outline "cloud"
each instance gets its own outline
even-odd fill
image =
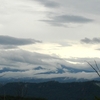
[[[6,36],[0,35],[0,49],[15,49],[19,47],[17,46],[30,45],[28,44],[42,43],[41,41],[32,39],[22,38],[17,38],[9,36]]]
[[[59,57],[52,55],[43,54],[34,52],[30,52],[22,50],[10,50],[8,51],[1,51],[0,54],[0,72],[3,72],[0,74],[5,74],[4,78],[5,77],[9,77],[18,78],[28,77],[41,78],[52,78],[59,77],[82,78],[86,78],[90,79],[94,77],[97,77],[96,73],[94,71],[90,66],[86,64],[82,64],[84,59],[89,60],[90,62],[91,58],[81,58],[73,59],[75,58],[69,59],[63,59]],[[69,63],[69,61],[72,62],[78,62],[81,64],[76,63],[76,64]],[[98,62],[98,66],[100,65]],[[88,77],[85,76],[88,75]],[[63,64],[63,68],[62,66]],[[99,58],[98,59],[99,61]],[[41,73],[43,74],[40,74]]]
[[[94,21],[91,19],[80,16],[70,15],[62,15],[58,16],[50,17],[50,20],[40,20],[42,21],[55,26],[67,26],[64,24],[75,23],[86,23]]]
[[[100,1],[98,0],[91,0],[85,1],[77,0],[73,1],[75,0],[63,0],[58,2],[62,3],[62,7],[63,5],[66,9],[67,10],[69,8],[73,9],[72,12],[78,13],[76,12],[80,11],[80,13],[84,13],[84,11],[86,15],[86,13],[90,14],[91,13],[96,15],[100,14],[99,10],[100,8],[100,4],[99,6]],[[86,5],[86,6],[85,7],[85,5]],[[70,9],[70,11],[71,11],[71,10]]]
[[[16,77],[21,75],[19,74],[21,74],[24,69],[25,71],[24,70],[23,74],[28,73],[29,73],[29,75],[21,76],[22,77],[26,77],[24,76],[30,77],[30,74],[33,75],[39,73],[45,72],[50,70],[53,71],[51,70],[56,70],[56,67],[61,67],[57,65],[57,62],[61,61],[60,60],[59,58],[52,56],[44,54],[37,53],[33,52],[34,53],[22,50],[10,50],[8,51],[1,51],[0,54],[0,66],[2,74],[5,74],[5,77],[10,77],[10,74],[12,78]],[[35,68],[39,67],[39,66],[43,67],[43,70],[35,70]],[[14,75],[12,77],[12,72]],[[20,71],[21,69],[21,73]]]
[[[54,8],[58,8],[60,6],[59,3],[49,0],[35,0],[37,1],[44,5],[45,7]]]
[[[92,80],[99,77],[97,75],[95,72],[91,72],[87,73],[89,72],[83,72],[85,71],[77,73],[72,73],[68,72],[60,74],[61,73],[57,74],[59,73],[55,74],[57,73],[53,74],[55,73],[49,74],[36,74],[35,75],[36,71],[30,70],[29,71],[25,71],[17,72],[19,71],[15,72],[14,71],[10,72],[12,71],[6,72],[4,72],[5,77],[4,75],[4,77],[7,78],[11,77],[9,78],[16,78],[14,79],[19,78],[31,78],[40,79],[44,79],[59,78],[64,78],[66,80],[68,79],[66,78],[71,79],[71,78],[74,79],[72,78],[77,79],[85,79]],[[40,73],[44,71],[39,71]]]
[[[25,70],[21,70],[10,68],[5,68],[7,67],[0,69],[0,73],[7,72],[25,72]]]
[[[90,44],[100,44],[100,38],[96,38],[96,37],[92,39],[87,38],[81,39],[82,44],[83,43]]]
[[[26,45],[30,44],[41,43],[41,41],[36,40],[32,39],[28,39],[18,38],[7,36],[2,36],[1,34],[0,39],[0,45],[16,45],[17,46],[22,45]]]
[[[16,68],[17,66],[18,68],[21,67],[23,69],[27,68],[26,69],[34,68],[36,66],[40,66],[40,65],[47,68],[52,68],[53,65],[53,67],[57,65],[55,64],[60,60],[59,56],[57,59],[57,57],[50,55],[52,56],[48,55],[39,53],[33,52],[34,53],[22,50],[10,50],[8,51],[1,51],[0,54],[0,60],[1,58],[0,63],[0,65],[3,66],[9,67],[9,66],[13,67],[12,66]]]
[[[15,49],[19,47],[12,45],[0,45],[0,49]]]
[[[78,79],[86,79],[91,80],[98,77],[96,73],[94,72],[89,72],[91,73],[86,72],[82,71],[84,72],[74,73],[67,72],[62,74],[48,74],[50,75],[45,74],[47,75],[43,74],[34,75],[34,77],[39,78],[47,79],[52,78],[65,78],[66,81],[67,77],[69,79],[73,78]]]

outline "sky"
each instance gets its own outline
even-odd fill
[[[61,77],[77,78],[78,79],[82,78],[89,79],[97,78],[98,76],[93,70],[87,62],[91,63],[96,68],[94,60],[97,62],[98,66],[100,65],[100,33],[99,35],[100,30],[99,25],[100,27],[100,0],[44,0],[0,0],[0,60],[0,65],[1,75],[5,74],[4,78],[5,77],[17,78],[24,77],[46,78]],[[64,69],[64,73],[57,73],[58,69],[62,69],[62,65],[66,66],[69,68],[76,69],[81,71],[76,72],[72,72],[66,68]],[[56,73],[48,74],[44,74],[47,72],[54,72]],[[39,71],[35,69],[39,67],[40,65],[40,67]]]

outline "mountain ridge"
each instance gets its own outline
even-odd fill
[[[27,92],[27,94],[23,96],[28,97],[26,96],[31,97],[37,97],[46,98],[48,100],[78,100],[83,99],[90,100],[94,100],[94,97],[97,96],[99,97],[100,95],[100,87],[99,88],[98,84],[100,85],[100,81],[95,81],[79,82],[74,82],[66,83],[62,83],[55,81],[47,81],[49,82],[34,83],[24,82],[26,83],[22,82],[14,82],[8,83],[4,85],[0,88],[0,93],[2,96],[4,92],[4,90],[6,95],[12,95],[17,96],[23,93],[24,94],[26,90]],[[16,93],[20,91],[20,94]]]

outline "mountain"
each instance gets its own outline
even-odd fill
[[[36,97],[47,98],[47,100],[79,100],[83,99],[90,100],[94,100],[95,95],[96,96],[100,97],[100,83],[99,81],[95,81],[79,82],[64,83],[60,83],[56,81],[50,81],[48,82],[37,83],[33,83],[25,82],[27,83],[20,82],[16,82],[8,83],[4,85],[0,88],[0,94],[2,94],[2,96],[5,92],[5,95],[22,96],[27,97]]]
[[[61,65],[61,69],[64,69],[62,70],[66,69],[70,72],[73,73],[84,72],[82,71],[87,72],[95,72],[93,70],[89,70],[81,69],[74,68],[63,65]]]
[[[74,68],[67,66],[63,65],[59,65],[61,66],[54,69],[52,69],[46,68],[42,66],[38,66],[30,70],[34,70],[32,71],[36,73],[32,75],[36,77],[26,77],[22,78],[24,77],[14,78],[15,77],[11,78],[9,77],[5,78],[7,77],[2,77],[0,78],[0,82],[4,83],[5,85],[5,83],[14,82],[18,82],[19,80],[23,82],[37,82],[35,83],[41,82],[45,82],[55,80],[55,81],[64,82],[80,82],[87,81],[87,79],[83,78],[77,78],[79,79],[71,77],[66,75],[67,72],[71,74],[82,73],[80,72],[89,73],[93,72],[93,70],[80,69]],[[23,70],[8,68],[2,68],[1,70],[0,68],[0,73],[2,74],[8,72],[12,72],[14,73],[19,72],[19,73],[27,71],[28,70]],[[40,78],[37,78],[38,75]],[[45,76],[49,76],[46,78]],[[51,77],[49,77],[50,76],[51,74]],[[42,75],[42,79],[41,77]],[[97,78],[96,80],[98,80]]]
[[[37,67],[33,69],[36,70],[38,70],[45,69],[40,66]]]
[[[12,82],[20,82],[18,81],[22,82],[26,82],[37,83],[44,82],[53,81],[57,81],[61,83],[72,82],[84,82],[89,80],[85,79],[82,79],[84,78],[79,79],[67,77],[63,77],[51,78],[45,78],[47,79],[43,78],[31,78],[27,77],[29,78],[25,77],[27,78],[17,78],[19,79],[13,78],[0,78],[0,82],[3,84],[9,83]],[[97,80],[99,80],[98,78]]]
[[[66,72],[67,71],[71,73],[85,72],[95,72],[92,70],[87,70],[74,68],[63,65],[61,65],[61,68],[56,68],[56,72],[54,69],[54,71],[50,71],[39,73],[40,74],[56,74],[54,73],[58,74],[61,74]],[[35,68],[35,70],[39,70],[44,69],[44,67],[43,69],[40,65],[39,67]],[[45,68],[45,70],[46,70],[46,69]]]

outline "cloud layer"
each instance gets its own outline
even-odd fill
[[[46,23],[56,26],[54,25],[59,26],[65,26],[65,24],[74,23],[86,23],[94,21],[91,19],[80,16],[70,15],[60,15],[58,16],[50,17],[50,20],[40,20],[46,22]]]
[[[84,59],[77,59],[77,60],[73,58],[74,59],[67,59],[67,60],[59,58],[59,57],[52,55],[43,54],[34,52],[30,52],[22,50],[12,50],[10,51],[1,51],[0,54],[0,69],[1,75],[6,75],[3,77],[10,78],[23,78],[27,77],[42,78],[50,78],[63,77],[76,78],[81,79],[79,78],[92,79],[98,77],[94,71],[90,66],[85,63],[86,64],[82,64]],[[79,63],[73,64],[68,62],[71,61],[78,62],[79,60]],[[90,58],[87,58],[87,60],[90,60]]]

